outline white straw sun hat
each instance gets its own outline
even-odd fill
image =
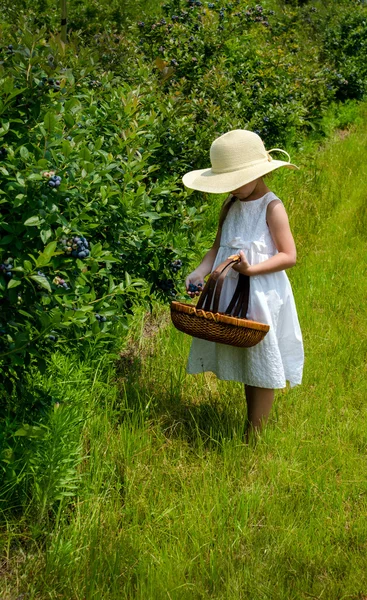
[[[212,193],[221,193],[230,192],[278,168],[283,167],[298,169],[295,165],[291,164],[289,154],[283,150],[275,148],[267,151],[260,137],[255,133],[247,130],[237,129],[223,134],[212,143],[210,150],[211,168],[195,170],[185,174],[182,180],[186,187],[197,190]],[[270,154],[274,151],[282,152],[288,156],[289,161],[274,160]]]

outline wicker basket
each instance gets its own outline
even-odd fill
[[[176,328],[192,336],[214,342],[241,347],[252,347],[261,341],[269,330],[269,325],[249,320],[245,318],[248,306],[249,290],[249,277],[241,274],[239,276],[238,283],[231,302],[224,313],[218,311],[220,295],[225,277],[232,266],[240,261],[239,255],[233,255],[217,267],[211,274],[203,290],[196,306],[175,301],[171,302],[171,315],[172,321]]]

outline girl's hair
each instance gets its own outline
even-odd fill
[[[229,211],[233,203],[236,199],[236,197],[231,194],[225,199],[225,200],[221,208],[221,209],[219,217],[219,229],[221,229]]]

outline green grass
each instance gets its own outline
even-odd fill
[[[29,519],[19,523],[9,519],[2,536],[3,550],[1,600],[10,600],[25,592],[27,599],[194,600],[198,599],[235,600],[364,599],[367,595],[367,511],[366,346],[367,335],[366,280],[366,187],[367,125],[362,125],[348,136],[337,136],[312,156],[300,153],[292,159],[302,165],[301,173],[277,173],[270,185],[286,203],[298,248],[298,265],[290,272],[305,342],[306,363],[303,386],[278,392],[269,423],[255,447],[241,444],[246,412],[241,384],[219,381],[212,375],[187,376],[184,369],[191,340],[168,325],[167,311],[158,311],[148,337],[136,332],[115,369],[101,365],[98,372],[73,363],[61,354],[55,358],[48,377],[56,384],[62,377],[69,390],[73,385],[83,421],[81,435],[83,447],[78,494],[69,505],[65,497],[45,526]],[[213,215],[218,213],[218,202],[214,203]],[[67,401],[62,410],[72,410]]]

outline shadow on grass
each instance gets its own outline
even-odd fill
[[[184,440],[194,447],[203,446],[210,448],[221,447],[224,441],[236,439],[242,442],[246,423],[246,413],[244,396],[240,396],[240,391],[236,389],[236,395],[233,399],[233,403],[223,401],[218,392],[207,390],[205,397],[200,396],[205,388],[198,380],[193,381],[192,388],[188,388],[184,372],[177,372],[170,375],[165,381],[162,373],[145,373],[144,362],[140,357],[129,355],[120,359],[117,370],[121,392],[121,405],[131,413],[140,414],[145,423],[149,422],[153,427],[157,425],[167,438]]]

